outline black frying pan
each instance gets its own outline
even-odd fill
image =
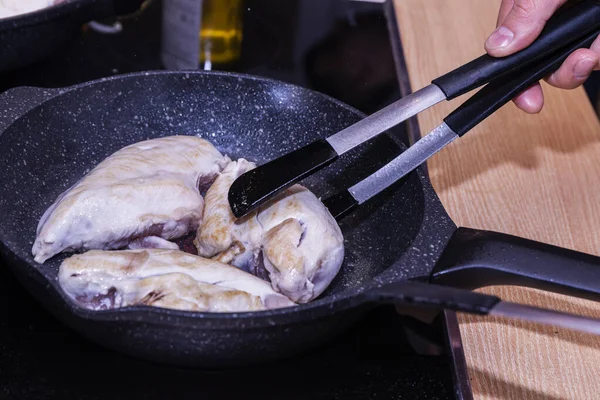
[[[92,20],[131,13],[140,7],[144,0],[64,0],[62,3],[40,10],[7,18],[0,19],[0,72],[11,70],[39,61],[56,51],[68,40],[77,36],[77,32],[81,25]]]
[[[101,312],[83,309],[66,297],[56,281],[57,268],[66,255],[57,256],[41,266],[32,261],[31,249],[39,217],[58,195],[109,154],[130,143],[153,137],[178,134],[198,135],[212,140],[219,149],[233,157],[243,156],[262,163],[318,138],[330,135],[364,117],[360,113],[324,95],[281,82],[235,74],[199,72],[159,72],[121,76],[59,90],[17,88],[0,95],[0,189],[0,246],[5,260],[25,287],[57,317],[84,335],[108,347],[144,359],[181,365],[220,367],[248,364],[289,356],[321,343],[352,324],[366,309],[383,301],[420,304],[486,314],[493,305],[485,298],[458,296],[428,283],[413,291],[405,282],[439,280],[445,284],[471,288],[499,283],[531,286],[593,298],[600,293],[600,258],[505,235],[457,228],[448,217],[422,170],[418,169],[340,221],[346,240],[346,258],[339,274],[321,298],[299,307],[254,313],[226,314],[194,313],[141,306]],[[305,183],[322,198],[333,195],[372,173],[405,148],[391,131],[352,151],[331,166],[310,177]]]

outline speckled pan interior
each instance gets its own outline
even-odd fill
[[[126,145],[150,138],[181,134],[198,136],[211,140],[220,150],[233,158],[242,157],[262,163],[312,141],[333,134],[363,117],[360,113],[324,95],[280,82],[234,74],[201,72],[179,73],[158,72],[122,76],[49,93],[50,98],[22,115],[0,135],[0,186],[2,193],[0,200],[0,239],[6,252],[23,275],[41,273],[45,291],[56,291],[70,311],[82,315],[86,312],[65,297],[56,280],[58,266],[65,255],[59,255],[41,265],[34,263],[31,251],[39,218],[56,197],[107,156]],[[444,229],[431,229],[426,240],[413,240],[424,231],[422,227],[428,199],[436,197],[421,174],[414,173],[340,221],[345,238],[346,257],[340,273],[322,296],[310,304],[274,312],[262,312],[272,318],[298,312],[304,308],[330,308],[335,301],[356,293],[378,278],[380,282],[428,276],[438,252],[443,247]],[[331,166],[302,182],[319,196],[324,198],[350,186],[373,172],[400,152],[402,146],[393,133],[387,133],[345,155]],[[244,315],[184,313],[160,309],[144,310],[159,315],[180,315],[186,318],[240,318]],[[117,310],[105,313],[105,318],[125,319],[136,315]],[[424,219],[446,218],[441,208],[436,208],[439,215],[429,213]],[[18,107],[20,95],[16,93],[6,107]]]
[[[242,157],[261,163],[283,154],[315,139],[331,135],[360,118],[357,112],[321,95],[293,86],[271,81],[216,74],[189,74],[138,75],[137,76],[111,80],[74,89],[52,99],[31,111],[7,129],[0,137],[1,159],[3,172],[0,181],[4,194],[0,200],[0,213],[3,219],[0,238],[10,249],[44,274],[54,285],[57,268],[64,255],[55,257],[42,265],[34,263],[31,252],[37,224],[42,214],[58,196],[108,155],[126,145],[149,138],[181,134],[198,136],[210,140],[222,152],[233,158]],[[329,292],[338,292],[368,280],[389,266],[407,246],[417,232],[422,216],[422,192],[418,181],[413,179],[341,221],[346,241],[346,257],[342,272]],[[324,198],[350,186],[373,172],[400,152],[398,143],[385,134],[341,159],[325,170],[303,182],[314,192]]]

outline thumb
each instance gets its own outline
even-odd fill
[[[523,49],[530,45],[539,35],[547,21],[561,5],[562,5],[568,0],[503,0],[501,9],[501,13],[508,11],[504,17],[500,15],[498,28],[489,36],[485,43],[485,48],[488,54],[497,57],[507,56]]]

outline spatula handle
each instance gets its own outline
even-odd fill
[[[557,14],[548,21],[544,29],[535,42],[521,51],[507,57],[495,58],[488,55],[484,55],[432,81],[437,86],[446,94],[448,100],[455,98],[487,83],[496,78],[533,63],[551,53],[596,30],[600,27],[600,1],[594,0],[586,0]]]
[[[457,135],[462,136],[493,113],[511,100],[517,95],[559,68],[566,58],[575,50],[589,47],[600,33],[599,28],[573,44],[567,46],[540,61],[536,64],[525,67],[501,78],[492,81],[445,118],[444,121]]]

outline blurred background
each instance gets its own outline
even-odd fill
[[[145,70],[172,69],[205,69],[243,72],[277,79],[307,87],[326,93],[367,113],[374,111],[398,97],[398,84],[385,11],[380,2],[337,0],[209,0],[187,2],[179,0],[148,0],[139,12],[113,20],[99,21],[89,24],[58,52],[38,63],[0,74],[0,92],[12,87],[27,85],[50,87],[60,87],[112,75]],[[201,21],[189,7],[189,3],[202,3]]]
[[[382,1],[315,0],[146,0],[139,12],[116,19],[89,23],[56,53],[38,63],[0,74],[0,91],[23,85],[54,87],[66,86],[102,77],[144,70],[171,69],[205,69],[243,72],[282,80],[326,93],[367,113],[375,111],[398,97],[398,79],[390,37],[392,20],[386,17]],[[596,72],[586,85],[586,90],[600,116],[600,72]]]

